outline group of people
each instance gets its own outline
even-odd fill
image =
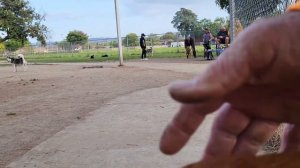
[[[205,56],[207,53],[207,59],[211,59],[210,55],[212,56],[211,50],[211,41],[214,40],[215,40],[217,48],[222,48],[221,44],[222,45],[223,44],[226,49],[229,46],[230,40],[229,34],[226,28],[224,27],[222,27],[215,38],[214,37],[208,28],[205,28],[204,31],[203,40],[203,44],[205,52]],[[187,35],[184,42],[185,45],[186,55],[188,59],[191,55],[192,54],[195,59],[196,57],[195,41],[191,36]]]
[[[214,40],[215,40],[216,44],[216,48],[218,49],[222,49],[224,47],[220,46],[223,44],[226,49],[229,46],[230,40],[229,34],[226,28],[224,27],[222,27],[215,38],[214,37],[208,28],[205,28],[204,31],[203,39],[204,53],[204,57],[208,60],[209,60],[213,59],[213,56],[211,48],[211,41]]]
[[[205,28],[204,31],[203,40],[203,44],[205,49],[211,49],[210,46],[210,41],[214,39],[217,45],[217,47],[222,47],[219,45],[224,44],[226,48],[227,46],[228,48],[230,41],[230,39],[228,31],[225,27],[222,27],[215,38],[214,37],[208,28]]]
[[[215,39],[217,45],[217,47],[221,48],[221,44],[224,44],[226,48],[227,46],[228,48],[230,41],[229,34],[226,28],[224,27],[222,27],[215,38],[213,36],[207,27],[204,30],[203,40],[203,44],[205,51],[210,51],[211,49],[211,43],[210,45],[211,40]],[[196,55],[195,40],[189,35],[185,37],[184,46],[186,51],[186,55],[187,59],[192,55],[195,59],[197,57]],[[142,50],[141,59],[142,60],[148,60],[147,55],[146,42],[144,33],[142,33],[140,39],[140,46]]]

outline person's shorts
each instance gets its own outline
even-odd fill
[[[226,37],[224,38],[218,38],[218,39],[220,42],[220,44],[226,44]],[[230,44],[230,40],[229,38],[229,42]]]
[[[211,49],[211,48],[210,44],[203,44],[204,48],[207,50]]]
[[[221,44],[225,44],[226,42],[226,38],[218,38],[218,39]]]

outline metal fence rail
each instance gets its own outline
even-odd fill
[[[106,38],[108,39],[100,38],[93,38],[85,43],[80,41],[71,43],[66,41],[54,42],[48,42],[46,46],[42,46],[42,45],[38,43],[29,45],[24,47],[16,52],[28,55],[41,55],[50,53],[55,54],[74,53],[87,52],[91,51],[92,52],[108,52],[116,49],[118,46],[117,38]],[[190,35],[195,41],[196,46],[202,45],[203,30],[184,32],[173,32],[174,37],[170,38],[163,37],[167,34],[152,34],[146,35],[146,43],[148,48],[152,47],[157,48],[170,48],[173,52],[172,48],[184,48],[184,42],[186,34]],[[138,35],[134,42],[125,37],[122,38],[123,43],[124,53],[131,53],[133,50],[140,49],[139,44],[139,35]],[[8,51],[4,51],[4,53],[11,53]],[[4,54],[0,53],[0,56]]]

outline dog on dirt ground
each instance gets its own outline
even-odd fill
[[[152,54],[153,50],[151,46],[150,48],[146,50],[147,55],[148,54]]]
[[[27,66],[27,60],[26,62],[25,58],[23,54],[18,54],[17,57],[15,57],[7,56],[7,61],[12,64],[13,68],[13,72],[17,72],[17,65],[21,65],[23,66],[23,70],[26,71],[28,67]]]

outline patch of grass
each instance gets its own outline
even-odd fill
[[[116,49],[111,49],[93,50],[85,51],[74,53],[53,53],[31,54],[27,54],[26,56],[26,60],[31,63],[54,63],[81,62],[97,62],[110,61],[114,61],[118,60],[118,49],[114,48]],[[174,48],[169,47],[167,48],[162,48],[154,47],[153,50],[153,56],[151,53],[150,56],[152,58],[185,58],[185,51],[184,47]],[[123,54],[124,60],[139,59],[141,54],[141,50],[139,47],[135,47],[137,48],[131,49],[123,48]],[[197,55],[199,56],[203,56],[203,46],[198,46],[196,47]],[[94,59],[90,59],[90,55],[94,55]],[[108,55],[108,57],[101,57],[104,55]]]

